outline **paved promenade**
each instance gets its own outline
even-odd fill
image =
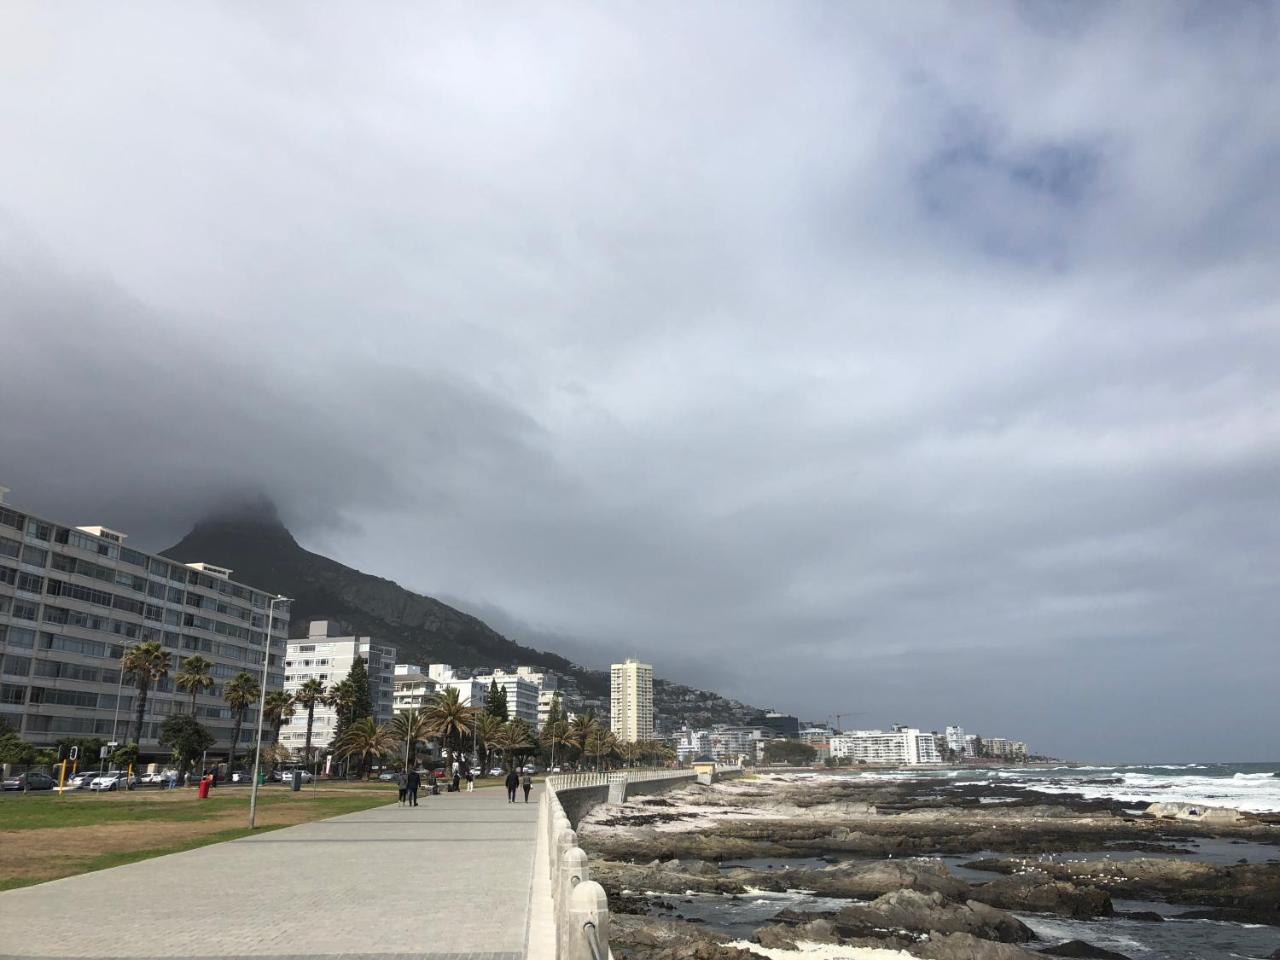
[[[501,787],[423,798],[417,808],[383,807],[0,894],[0,957],[134,958],[323,957],[368,958],[414,956],[426,959],[512,960],[524,957],[540,785],[526,804],[509,805]]]

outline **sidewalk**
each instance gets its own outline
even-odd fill
[[[83,875],[0,893],[0,958],[190,958],[342,956],[348,958],[400,957],[512,960],[524,957],[539,785],[527,804],[508,805],[502,788],[424,797],[417,808],[383,807]]]

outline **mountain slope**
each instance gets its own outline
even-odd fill
[[[426,595],[414,593],[385,578],[367,574],[302,548],[277,516],[274,506],[264,500],[202,521],[162,555],[182,563],[205,562],[231,569],[234,580],[293,598],[289,635],[303,637],[311,619],[335,620],[349,631],[395,645],[399,663],[449,663],[467,667],[509,667],[519,664],[536,665],[575,677],[583,694],[608,697],[610,682],[608,672],[584,669],[553,653],[532,649],[508,639],[478,619]],[[745,723],[760,710],[706,691],[659,679],[655,683],[655,711],[669,724]]]
[[[510,666],[518,661],[577,675],[584,673],[563,657],[521,646],[498,633],[478,619],[431,598],[412,592],[385,578],[369,575],[302,548],[268,505],[199,522],[184,538],[161,554],[184,563],[202,561],[230,568],[235,580],[293,598],[290,636],[305,636],[307,622],[315,618],[339,621],[357,634],[375,637],[396,646],[400,662],[449,663],[470,666]],[[591,674],[590,688],[600,687],[599,674]]]

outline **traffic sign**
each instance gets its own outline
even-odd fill
[[[73,761],[78,760],[78,746],[71,746],[69,753],[69,759]]]

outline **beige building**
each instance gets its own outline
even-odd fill
[[[653,706],[653,669],[651,665],[643,664],[633,659],[627,659],[624,663],[611,665],[611,731],[620,742],[635,742],[652,739],[654,727]]]

